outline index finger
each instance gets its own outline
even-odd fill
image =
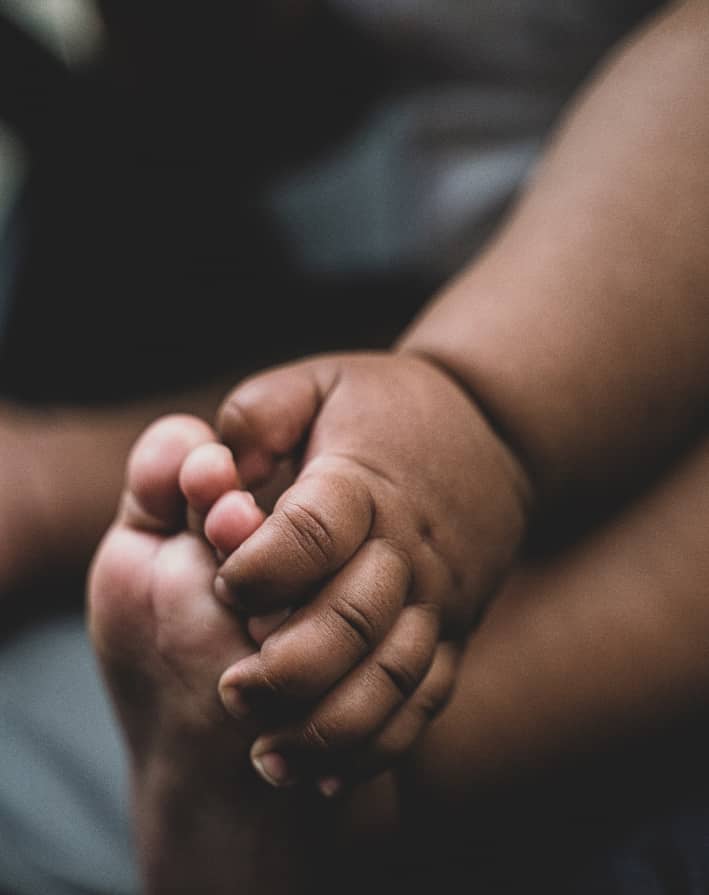
[[[280,498],[270,516],[221,566],[215,585],[215,592],[219,598],[250,614],[263,614],[295,604],[347,562],[369,536],[374,517],[373,502],[366,484],[359,478],[334,464],[318,464],[317,471],[306,472]]]

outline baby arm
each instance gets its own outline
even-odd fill
[[[422,354],[454,376],[504,433],[529,472],[537,504],[565,502],[629,486],[688,441],[705,420],[709,386],[709,124],[709,6],[701,1],[672,4],[612,58],[574,105],[510,221],[480,259],[439,297],[401,340],[400,350]]]
[[[310,602],[264,643],[263,650],[226,672],[221,690],[236,713],[255,707],[296,706],[306,721],[259,739],[253,756],[285,751],[296,761],[335,773],[357,746],[364,771],[384,765],[406,749],[449,693],[456,663],[448,642],[460,641],[516,556],[531,516],[569,502],[576,513],[598,497],[637,485],[700,428],[709,394],[709,261],[704,244],[709,225],[709,121],[703,113],[709,99],[709,10],[704,2],[673,4],[615,56],[575,106],[515,214],[481,259],[440,297],[403,338],[394,354],[317,359],[246,382],[232,394],[222,413],[222,430],[250,484],[268,477],[277,459],[298,459],[300,474],[262,528],[221,568],[220,594],[254,613]]]

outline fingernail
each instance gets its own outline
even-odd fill
[[[223,577],[219,576],[216,576],[213,585],[213,593],[218,600],[230,606],[234,606],[234,599],[231,591]]]
[[[332,798],[338,794],[341,790],[343,785],[341,779],[334,776],[322,778],[317,782],[317,787],[320,793],[326,798]]]
[[[283,756],[275,752],[271,752],[256,756],[252,756],[252,764],[259,775],[269,784],[276,787],[283,787],[294,783],[295,779],[291,777],[287,763]]]
[[[222,687],[220,695],[225,708],[232,716],[239,720],[243,720],[251,714],[251,707],[245,699],[239,688],[235,686]]]

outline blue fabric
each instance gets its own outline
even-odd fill
[[[3,644],[0,650],[0,891],[20,895],[78,895],[82,893],[128,895],[140,891],[130,831],[126,761],[122,741],[112,715],[80,615],[72,615],[29,628]]]

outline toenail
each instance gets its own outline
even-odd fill
[[[291,777],[287,763],[281,754],[275,752],[271,752],[260,755],[252,756],[252,764],[259,775],[269,784],[276,787],[282,787],[290,785],[294,783],[295,779]]]
[[[244,719],[249,716],[251,712],[251,708],[238,687],[234,686],[228,686],[222,688],[220,695],[225,708],[234,717],[239,720]]]

